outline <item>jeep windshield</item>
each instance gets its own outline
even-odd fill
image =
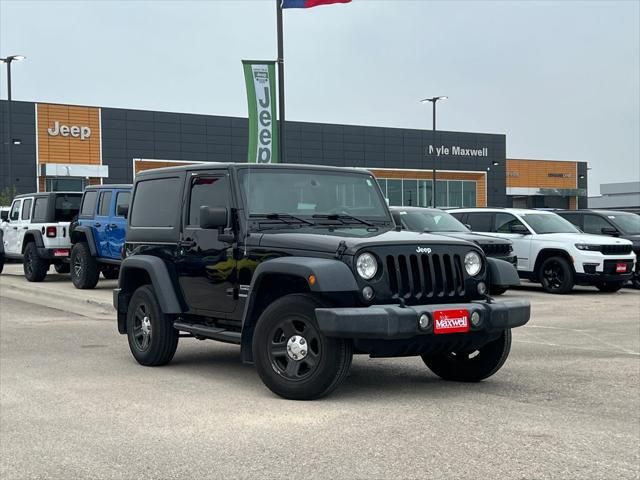
[[[556,214],[541,214],[536,213],[528,214],[529,213],[520,215],[526,221],[536,234],[567,233],[581,233],[579,229],[574,226],[571,222]]]
[[[240,171],[243,199],[250,218],[263,218],[270,221],[280,221],[287,226],[295,222],[302,226],[309,226],[309,222],[316,226],[370,226],[384,224],[391,225],[391,219],[376,181],[371,175],[346,172],[342,173],[312,169],[307,170],[303,169],[259,168],[253,169],[247,168]]]

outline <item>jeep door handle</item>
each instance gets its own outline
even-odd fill
[[[26,226],[22,228],[25,230],[28,230],[29,227]]]
[[[18,230],[18,227],[17,226],[12,228],[15,230]]]

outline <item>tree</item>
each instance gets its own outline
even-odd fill
[[[4,189],[0,190],[0,205],[5,206],[11,205],[13,199],[16,195],[16,188],[13,186],[9,187],[5,187]]]

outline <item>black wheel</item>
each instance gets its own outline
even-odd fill
[[[640,289],[640,272],[635,272],[632,278],[631,283],[632,288],[636,289]],[[0,267],[0,271],[1,273],[1,269]]]
[[[104,278],[109,280],[118,279],[119,273],[119,272],[118,268],[114,267],[104,267],[102,270],[102,274]]]
[[[172,360],[178,345],[179,333],[173,326],[173,318],[161,312],[152,287],[148,285],[144,285],[135,291],[130,301],[127,313],[127,335],[131,353],[139,364],[147,366],[159,366],[167,364]]]
[[[422,359],[426,365],[433,373],[446,380],[466,382],[478,382],[495,374],[504,364],[509,354],[511,345],[511,330],[506,330],[501,333],[499,338],[472,352],[453,352],[435,355],[423,355]]]
[[[625,282],[603,282],[596,285],[596,287],[602,292],[609,293],[613,293],[618,291],[623,287],[624,283]]]
[[[492,286],[490,288],[490,294],[494,296],[498,296],[504,294],[507,290],[508,289],[504,287]]]
[[[2,273],[4,265],[5,265],[5,259],[4,255],[0,255],[0,273]]]
[[[545,259],[540,267],[539,278],[544,290],[549,293],[560,294],[565,294],[571,291],[574,285],[574,277],[573,270],[568,261],[563,257],[556,256]]]
[[[39,257],[37,250],[36,244],[32,242],[27,244],[24,252],[23,261],[23,267],[25,278],[31,282],[40,282],[44,280],[47,274],[50,265],[48,261]]]
[[[70,264],[66,263],[59,263],[54,265],[54,268],[57,273],[62,274],[68,274],[70,271]]]
[[[258,374],[264,383],[272,392],[285,398],[299,400],[309,400],[319,398],[328,394],[340,385],[346,376],[350,368],[353,352],[352,344],[349,340],[326,337],[319,331],[313,310],[321,305],[309,295],[301,294],[293,294],[282,297],[271,304],[261,315],[256,325],[253,338],[253,353]]]
[[[98,281],[100,272],[96,260],[91,254],[88,244],[83,242],[74,245],[71,252],[70,264],[71,268],[71,280],[75,287],[79,289],[91,289],[95,287]]]

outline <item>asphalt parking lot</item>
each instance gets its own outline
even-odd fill
[[[527,326],[515,330],[511,356],[498,374],[479,384],[458,384],[439,380],[416,358],[375,360],[356,356],[349,378],[332,396],[315,402],[282,401],[263,386],[252,366],[241,365],[238,347],[183,338],[172,364],[159,368],[140,367],[129,354],[126,338],[117,334],[110,302],[115,281],[101,281],[95,291],[75,291],[66,275],[51,274],[43,284],[28,284],[21,275],[21,267],[10,264],[0,278],[0,478],[297,478],[640,478],[640,292],[628,289],[605,295],[592,288],[580,288],[568,296],[550,296],[531,284],[509,292],[505,296],[530,298],[534,316]]]

